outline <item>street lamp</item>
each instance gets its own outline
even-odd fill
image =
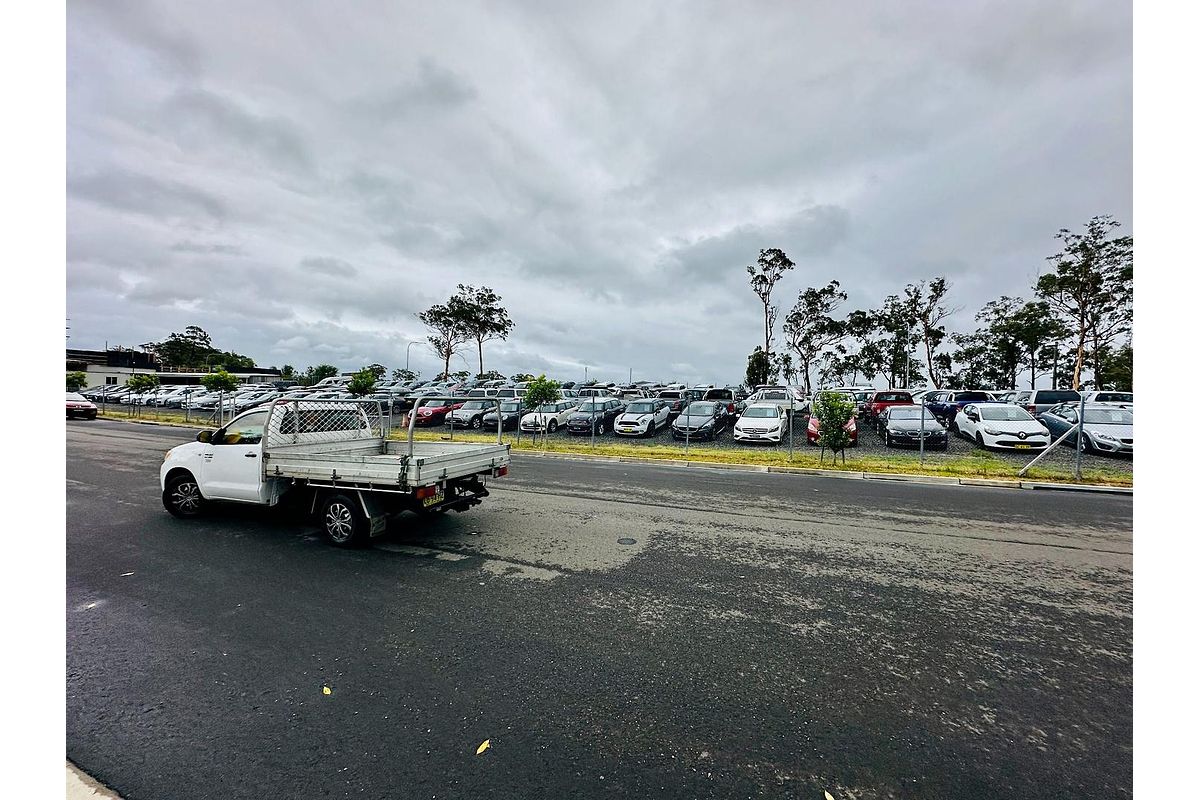
[[[406,351],[406,365],[405,370],[409,372],[409,361],[411,349],[412,345],[421,343],[420,339],[415,341],[410,341],[407,346]]]

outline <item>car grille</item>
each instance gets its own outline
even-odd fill
[[[941,431],[925,431],[921,432],[904,430],[897,434],[892,434],[898,437],[925,438],[935,437],[944,435]]]
[[[1132,445],[1133,443],[1133,439],[1131,438],[1124,438],[1120,439],[1121,443],[1127,445]]]
[[[767,428],[751,427],[744,427],[741,429],[743,433],[762,434],[767,432]]]
[[[1032,436],[1022,440],[1016,438],[1004,439],[997,439],[997,446],[1027,445],[1032,448],[1039,448],[1045,446],[1045,442],[1038,437]]]

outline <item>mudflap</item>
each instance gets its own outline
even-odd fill
[[[386,509],[380,498],[376,497],[373,493],[360,491],[358,494],[364,514],[370,525],[369,534],[372,539],[382,535],[386,532],[387,522]]]

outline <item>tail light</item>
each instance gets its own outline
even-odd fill
[[[729,403],[731,404],[728,404],[728,412],[730,413],[734,413],[735,411],[735,406],[733,403]]]
[[[1024,408],[1031,414],[1035,414],[1036,412],[1036,405],[1028,405]]]
[[[438,488],[435,484],[431,486],[418,487],[415,492],[416,499],[422,499],[433,496],[437,493]]]
[[[495,477],[502,477],[507,475],[509,470],[508,466],[506,465],[495,470]]]

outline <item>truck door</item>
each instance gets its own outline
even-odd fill
[[[264,410],[251,412],[237,418],[213,438],[210,452],[205,454],[202,482],[203,492],[207,498],[259,502],[263,502],[262,459],[262,438],[268,412]]]

